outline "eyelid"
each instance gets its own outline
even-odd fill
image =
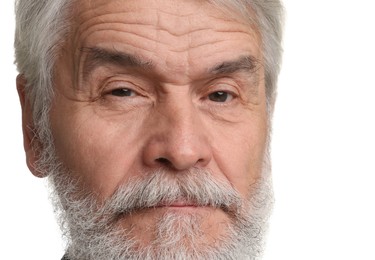
[[[220,92],[220,91],[229,93],[230,94],[234,96],[232,97],[237,97],[240,95],[239,92],[238,87],[235,86],[235,84],[226,83],[220,82],[212,84],[211,83],[208,89],[208,94],[210,94],[216,92]]]
[[[111,81],[107,81],[103,86],[101,91],[103,94],[107,94],[114,90],[119,89],[128,89],[133,91],[138,94],[142,93],[141,92],[139,87],[135,84],[129,81],[125,80],[109,80]]]

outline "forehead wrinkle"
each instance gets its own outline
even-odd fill
[[[89,3],[76,11],[76,20],[78,25],[84,29],[91,26],[90,24],[93,19],[95,24],[98,20],[106,20],[109,22],[114,22],[119,21],[120,23],[133,24],[141,24],[154,26],[156,22],[160,25],[164,26],[172,20],[178,19],[179,20],[188,18],[190,16],[196,15],[196,11],[187,12],[184,8],[177,8],[178,3],[173,3],[169,11],[160,9],[158,5],[150,3],[148,7],[143,7],[131,2],[121,3],[123,1],[117,1],[118,11],[114,12],[108,8],[108,3],[104,2],[100,4],[97,0],[95,5],[94,1],[90,1]],[[179,21],[171,28],[176,29],[181,29],[181,21]],[[159,22],[163,20],[167,23]],[[162,19],[161,16],[167,16]]]
[[[106,6],[105,1],[92,1],[92,4],[87,12],[81,12],[82,16],[78,21],[82,21],[80,31],[83,33],[79,37],[83,46],[89,36],[98,29],[97,25],[102,27],[102,22],[112,23],[117,22],[117,28],[110,30],[128,32],[143,38],[131,38],[125,44],[135,48],[130,52],[134,53],[134,49],[142,48],[141,52],[147,52],[151,54],[150,57],[155,56],[155,62],[167,63],[171,73],[175,72],[184,73],[186,76],[191,74],[193,70],[197,72],[195,68],[191,64],[197,63],[200,72],[205,72],[209,69],[200,67],[201,62],[191,62],[195,59],[207,56],[207,52],[199,56],[195,55],[201,47],[216,43],[221,39],[220,41],[226,41],[221,37],[217,36],[218,40],[212,40],[205,38],[210,31],[226,33],[230,32],[237,33],[243,32],[245,34],[252,31],[248,24],[234,20],[230,17],[226,16],[216,7],[205,10],[196,7],[202,7],[203,3],[200,3],[194,7],[195,13],[192,9],[186,10],[176,9],[176,6],[183,5],[183,3],[171,4],[171,8],[161,10],[153,3],[146,7],[139,6],[135,2],[129,1],[130,5],[124,1],[120,1],[116,4],[119,8],[113,13]],[[168,61],[165,56],[162,60],[158,57],[154,55],[159,48],[163,48],[162,44],[164,45],[170,43],[170,40],[177,41],[171,45]],[[183,21],[184,26],[173,26],[162,28],[163,23],[160,20],[167,22],[169,16],[176,20],[175,25]],[[154,34],[146,33],[142,30],[138,30],[135,25],[149,26],[150,31],[154,30]],[[172,36],[169,40],[159,32],[164,31]],[[115,44],[113,45],[126,50],[126,45],[122,46]],[[179,37],[187,37],[183,41],[177,42]],[[147,42],[146,38],[155,42],[155,45]],[[141,46],[135,42],[144,42]],[[178,63],[172,61],[178,61],[177,56],[181,58]],[[225,51],[225,48],[220,48],[220,51]],[[95,3],[100,3],[100,5],[95,6]],[[156,19],[160,19],[155,25]],[[210,52],[210,56],[215,54]],[[115,37],[119,37],[117,33]]]
[[[179,16],[175,14],[168,13],[162,10],[156,10],[157,15],[157,19],[156,26],[158,30],[165,31],[171,35],[176,37],[180,37],[186,35],[187,35],[197,30],[204,30],[208,27],[206,26],[203,27],[192,24],[191,19],[192,15],[193,17],[197,14],[191,14],[184,16]]]
[[[126,32],[130,32],[134,35],[140,36],[150,40],[154,40],[148,31],[144,34],[141,33],[145,30],[137,30],[136,25],[140,26],[142,25],[155,27],[155,20],[157,20],[157,26],[159,31],[165,31],[173,36],[184,36],[184,34],[193,34],[195,36],[189,35],[189,45],[187,46],[195,47],[200,45],[199,40],[200,39],[199,34],[206,35],[205,30],[210,29],[219,32],[227,33],[233,31],[244,32],[245,34],[248,28],[238,28],[238,23],[235,22],[236,30],[233,29],[231,19],[222,16],[221,12],[217,13],[215,10],[211,10],[207,15],[206,11],[204,17],[207,19],[214,19],[220,21],[225,21],[224,23],[220,22],[220,24],[210,23],[210,27],[214,26],[214,28],[209,28],[208,24],[201,21],[197,23],[194,17],[201,14],[198,12],[192,14],[188,13],[184,19],[186,26],[180,26],[181,24],[179,16],[163,10],[157,9],[157,7],[143,8],[133,6],[128,10],[122,10],[117,13],[102,13],[107,11],[102,6],[96,7],[90,7],[94,9],[91,13],[91,17],[87,17],[90,15],[84,15],[88,20],[83,21],[77,34],[82,36],[78,38],[87,38],[91,33],[86,31],[89,27],[91,32],[92,31],[91,27],[98,29],[96,25],[98,22],[100,27],[106,26],[100,22],[105,20],[108,25],[109,22],[112,26],[117,24],[117,30]],[[171,26],[161,21],[170,21],[170,19],[165,19],[172,16],[176,18],[179,26]],[[168,43],[168,40],[158,35],[160,42]],[[175,49],[185,49],[188,41],[185,41],[183,45]],[[147,12],[147,15],[140,15],[138,12],[143,12],[143,11]],[[163,14],[169,15],[167,17],[162,18]],[[92,13],[98,14],[98,16],[92,15]],[[104,10],[97,11],[96,9],[104,9]],[[194,44],[191,39],[194,39]],[[216,41],[212,41],[213,44]],[[154,15],[149,14],[154,13]],[[177,47],[177,45],[172,46]]]
[[[90,1],[85,10],[78,12],[78,19],[79,27],[84,30],[88,27],[91,27],[90,22],[92,20],[97,20],[102,21],[106,20],[111,23],[116,22],[122,23],[130,25],[134,24],[155,25],[156,20],[159,26],[167,28],[166,31],[176,36],[186,34],[183,30],[183,26],[181,26],[181,18],[188,21],[187,23],[189,31],[193,27],[201,27],[203,24],[206,28],[207,23],[202,23],[202,20],[197,23],[194,22],[195,19],[190,19],[191,17],[198,16],[208,19],[213,19],[227,22],[218,26],[228,25],[228,22],[239,22],[229,18],[223,12],[214,5],[213,5],[208,2],[206,4],[213,6],[208,13],[205,9],[203,17],[201,10],[204,3],[199,3],[198,7],[195,7],[195,12],[191,11],[187,14],[183,13],[176,7],[178,3],[172,5],[171,10],[161,10],[151,2],[149,7],[142,7],[130,2],[131,3],[126,3],[126,9],[124,10],[125,3],[119,4],[123,1],[118,1],[118,5],[119,11],[114,13],[112,10],[107,10],[107,4],[103,1]],[[172,26],[168,25],[171,20],[171,16],[178,20]],[[162,14],[167,15],[164,19],[161,19]],[[148,15],[141,15],[144,11]],[[211,27],[216,25],[211,22]],[[93,21],[94,25],[98,21]],[[239,27],[237,23],[235,27]],[[249,25],[242,24],[247,27]],[[173,10],[176,13],[172,13]],[[81,34],[81,29],[79,34]]]

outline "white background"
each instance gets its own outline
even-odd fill
[[[273,215],[265,260],[286,259],[290,260],[375,259],[375,137],[375,3],[371,0],[346,1],[342,0],[285,0],[287,15],[284,45],[285,51],[283,67],[280,79],[278,100],[274,119],[273,150],[273,163],[275,190],[277,201]],[[0,2],[0,70],[1,76],[0,109],[1,130],[0,139],[0,238],[1,242],[0,259],[35,259],[46,260],[59,259],[63,254],[63,248],[43,180],[33,177],[26,168],[22,144],[20,109],[15,84],[16,71],[13,62],[13,0]]]

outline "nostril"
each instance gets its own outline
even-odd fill
[[[200,163],[204,162],[204,159],[202,158],[200,159],[196,162]]]
[[[171,163],[168,159],[164,158],[160,157],[162,158],[157,158],[156,161],[161,164],[165,166],[171,166]]]

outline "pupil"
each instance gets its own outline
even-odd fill
[[[216,92],[215,92],[209,95],[209,99],[212,101],[219,102],[224,102],[226,101],[228,97],[228,93],[220,91]]]
[[[111,91],[112,95],[117,96],[131,96],[131,91],[129,89],[125,89],[125,88],[123,89],[116,89]]]

